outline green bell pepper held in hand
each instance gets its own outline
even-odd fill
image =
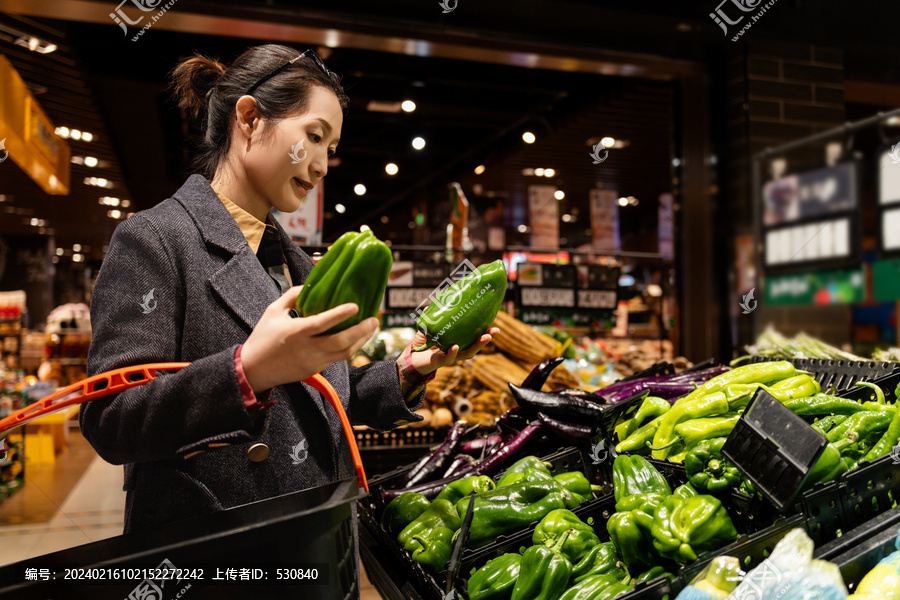
[[[449,501],[454,504],[458,503],[461,499],[467,497],[472,494],[491,490],[495,487],[494,482],[489,476],[482,475],[480,476],[472,476],[452,482],[445,487],[438,495],[435,500],[444,499]]]
[[[727,437],[735,427],[740,418],[740,415],[724,415],[726,416],[693,419],[680,423],[675,426],[675,432],[679,437],[686,448],[689,450],[698,443],[704,440],[720,437]]]
[[[515,583],[519,575],[522,558],[520,554],[507,553],[489,561],[483,566],[472,574],[468,581],[467,588],[470,600],[510,600]]]
[[[671,403],[667,400],[658,397],[648,396],[643,401],[633,417],[620,424],[615,427],[614,432],[620,443],[625,440],[647,422],[667,412],[671,407]]]
[[[900,438],[900,410],[898,410],[885,432],[878,441],[865,455],[863,459],[868,461],[872,461],[888,454],[897,443]]]
[[[478,340],[492,325],[503,301],[507,286],[507,275],[501,259],[491,263],[479,266],[475,270],[442,291],[416,320],[416,328],[425,334],[427,340],[424,345],[413,350],[419,351],[435,345],[446,352],[454,345],[458,345],[460,349],[468,348]]]
[[[534,481],[523,481],[475,495],[474,513],[470,527],[469,548],[478,548],[495,540],[499,535],[524,528],[533,522],[539,521],[552,510],[565,507],[565,492],[553,479]],[[463,519],[468,509],[468,502],[465,498],[458,506],[461,510]]]
[[[595,600],[608,598],[612,598],[621,593],[630,589],[630,586],[625,585],[615,579],[612,575],[606,574],[597,574],[583,579],[565,591],[559,600]]]
[[[631,456],[621,455],[616,457],[613,467],[614,496],[617,502],[623,497],[634,494],[657,493],[666,496],[671,494],[671,489],[668,483],[661,473],[644,458],[640,456]]]
[[[645,535],[643,530],[637,519],[637,511],[620,511],[611,515],[607,522],[607,529],[611,539],[629,572],[639,572],[655,565],[660,559],[651,542],[651,538]]]
[[[740,485],[742,477],[740,472],[722,453],[722,448],[727,438],[721,437],[700,442],[688,454],[684,463],[686,474],[690,482],[699,491],[719,492]]]
[[[412,545],[416,546],[411,553],[414,561],[430,567],[433,571],[438,572],[443,570],[452,553],[452,539],[455,532],[445,527],[437,527],[427,533],[414,535]]]
[[[610,541],[597,544],[584,555],[581,560],[574,564],[571,576],[572,583],[578,583],[589,576],[602,574],[611,576],[616,580],[625,580],[628,576],[628,572],[620,561],[614,543]]]
[[[312,316],[346,303],[355,303],[360,308],[356,314],[325,332],[330,335],[357,324],[368,318],[375,316],[383,299],[393,259],[390,249],[373,235],[371,231],[367,230],[360,233],[350,232],[341,235],[311,271],[296,301],[295,308],[302,317]]]
[[[512,593],[511,600],[558,600],[567,588],[572,569],[571,563],[560,551],[568,536],[565,532],[551,549],[542,545],[531,546],[523,553],[519,574]]]
[[[647,444],[652,441],[655,434],[665,415],[665,413],[655,418],[648,423],[640,427],[639,429],[615,446],[616,453],[621,454],[648,453]]]
[[[403,529],[397,537],[398,543],[410,553],[417,548],[414,536],[419,535],[425,535],[434,528],[444,527],[453,531],[460,529],[461,521],[453,504],[446,500],[435,500],[422,514]]]
[[[386,506],[382,515],[381,522],[382,527],[392,535],[396,536],[401,531],[410,523],[420,516],[430,505],[429,501],[424,495],[413,492],[407,492],[394,499]]]
[[[584,474],[579,471],[573,471],[571,472],[563,473],[553,476],[553,479],[559,483],[563,487],[569,491],[582,497],[587,498],[592,497],[593,492],[602,492],[602,486],[596,485],[592,485]]]
[[[566,556],[573,565],[579,562],[589,550],[601,542],[591,526],[585,523],[569,510],[565,509],[556,509],[547,514],[536,526],[532,536],[532,543],[536,545],[554,546],[561,536],[567,535],[567,540],[558,552]]]
[[[698,396],[691,398],[692,394],[676,402],[670,411],[665,414],[654,436],[651,449],[653,457],[660,460],[667,458],[672,452],[672,447],[680,441],[674,430],[675,426],[682,422],[697,418],[723,415],[731,411],[724,392],[715,392],[704,396]]]
[[[504,473],[497,483],[496,487],[504,487],[504,486],[522,479],[521,477],[513,477],[517,474],[523,474],[527,469],[534,468],[542,470],[551,475],[549,469],[550,463],[545,463],[535,456],[529,455],[521,459],[509,467]]]
[[[734,540],[738,535],[730,518],[719,500],[710,495],[698,495],[687,498],[672,496],[665,499],[656,510],[651,531],[654,547],[662,556],[683,564],[696,560],[698,553],[720,547],[724,543]]]

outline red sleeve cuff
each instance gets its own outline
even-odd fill
[[[271,394],[271,389],[262,393],[260,398],[254,393],[245,375],[241,357],[242,345],[237,347],[234,358],[236,372],[242,396],[242,400],[248,412],[255,417],[261,412],[269,408],[276,401],[268,399]]]

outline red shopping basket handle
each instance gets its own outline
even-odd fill
[[[6,439],[10,431],[36,419],[70,406],[83,403],[117,393],[130,388],[145,384],[157,377],[158,372],[175,371],[191,365],[185,361],[171,363],[154,363],[121,368],[105,372],[74,383],[59,390],[35,403],[23,408],[0,420],[0,453],[5,459],[6,451]],[[366,477],[353,431],[336,391],[323,376],[317,374],[303,381],[322,393],[338,414],[353,457],[360,486],[367,492],[369,491]]]

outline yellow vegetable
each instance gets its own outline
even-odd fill
[[[900,600],[900,563],[900,553],[893,553],[897,555],[887,562],[878,565],[866,574],[860,582],[854,594],[850,596],[850,600]]]
[[[449,409],[441,407],[435,410],[431,420],[431,427],[437,427],[450,426],[453,422],[453,415]]]

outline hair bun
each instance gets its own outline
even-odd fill
[[[206,107],[210,96],[218,80],[226,71],[226,67],[214,59],[198,55],[179,63],[172,73],[172,86],[174,90],[173,95],[176,99],[180,108],[188,112],[195,118]]]

